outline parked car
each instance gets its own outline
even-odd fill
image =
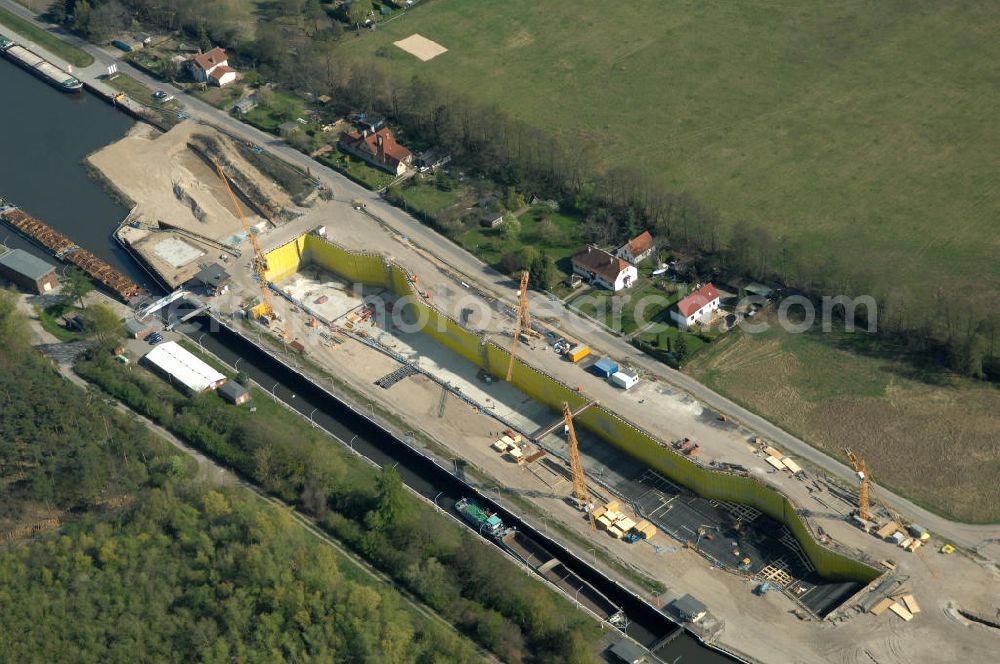
[[[148,338],[149,344],[154,345],[162,341],[165,338],[159,333],[152,333]]]

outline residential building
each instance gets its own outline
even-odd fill
[[[221,386],[218,390],[219,394],[227,401],[235,405],[240,405],[250,400],[250,392],[242,385],[233,381],[228,381]]]
[[[212,84],[221,87],[229,84],[235,81],[237,76],[236,71],[228,66],[228,58],[225,50],[218,46],[205,53],[199,53],[191,56],[185,60],[185,65],[195,81]]]
[[[21,249],[13,249],[0,256],[0,276],[22,288],[37,294],[47,293],[58,286],[58,280],[56,276],[54,266]]]
[[[638,273],[636,267],[628,262],[590,244],[587,248],[572,256],[571,262],[574,272],[587,279],[592,283],[615,292],[633,286],[638,277]]]
[[[655,245],[653,237],[648,230],[640,234],[618,249],[617,256],[635,265],[641,262],[654,253]]]
[[[374,132],[366,130],[350,132],[341,134],[338,145],[340,149],[376,167],[397,175],[402,175],[413,160],[413,153],[397,142],[391,130],[386,126]]]
[[[164,376],[173,384],[181,386],[187,391],[194,394],[216,389],[225,383],[227,379],[224,375],[173,341],[167,341],[157,346],[144,356],[143,360]]]
[[[708,283],[679,301],[676,306],[670,310],[671,317],[683,330],[698,322],[708,321],[720,305],[720,296],[713,284]]]

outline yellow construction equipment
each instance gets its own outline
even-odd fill
[[[844,449],[853,468],[858,475],[859,481],[859,499],[858,516],[865,521],[870,521],[869,488],[869,479],[866,466],[864,460],[853,453],[848,447]]]
[[[505,381],[510,382],[512,379],[516,350],[521,335],[538,336],[538,333],[531,328],[528,307],[527,293],[529,276],[529,272],[525,271],[521,275],[519,294],[519,301],[508,367]]]
[[[579,506],[588,513],[592,529],[597,530],[593,511],[590,507],[590,499],[586,484],[585,476],[579,454],[578,444],[573,423],[573,415],[568,403],[563,402],[563,412],[570,452],[570,461],[573,485],[573,492]]]
[[[258,318],[264,317],[272,321],[276,317],[271,302],[271,297],[266,278],[267,263],[257,238],[243,212],[224,172],[219,162],[211,159],[224,185],[239,219],[251,242],[254,252],[254,268],[261,294],[261,302],[251,310],[254,316]]]

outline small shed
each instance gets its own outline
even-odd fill
[[[256,94],[251,94],[241,99],[235,103],[233,109],[239,115],[245,115],[256,108],[258,105],[258,100]]]
[[[488,212],[480,216],[480,225],[487,228],[496,228],[503,224],[504,220],[504,216],[503,212]]]
[[[646,652],[643,648],[632,642],[628,641],[620,641],[610,647],[609,652],[611,656],[611,661],[626,664],[643,664],[649,661],[646,656]]]
[[[695,623],[701,620],[707,614],[707,608],[705,605],[690,594],[685,595],[673,601],[670,605],[678,616],[685,621]]]
[[[603,358],[592,364],[592,370],[599,376],[603,378],[608,378],[618,371],[618,365],[613,361],[608,358]]]
[[[0,275],[22,288],[37,294],[47,293],[55,288],[58,284],[54,266],[21,249],[13,249],[0,256]]]
[[[250,400],[250,392],[242,385],[233,381],[228,381],[218,388],[219,394],[227,401],[236,405],[240,405]]]
[[[143,340],[156,331],[157,326],[152,323],[140,321],[133,318],[126,318],[123,324],[128,335],[133,339]]]
[[[217,263],[210,263],[202,266],[193,279],[194,282],[204,287],[208,294],[213,295],[217,295],[225,293],[231,280],[230,276],[226,270]]]
[[[613,384],[626,390],[630,389],[639,382],[639,377],[635,372],[617,371],[610,376],[610,380]]]

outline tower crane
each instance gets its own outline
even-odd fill
[[[857,474],[859,479],[859,501],[858,514],[859,518],[865,521],[870,521],[869,488],[869,478],[866,466],[865,461],[853,453],[849,448],[845,448],[845,452],[853,468]]]
[[[570,461],[574,496],[577,502],[588,514],[592,529],[596,531],[596,524],[590,504],[590,497],[586,485],[586,480],[579,454],[578,444],[573,423],[573,414],[568,403],[563,402],[563,412],[570,452]]]
[[[271,297],[266,278],[267,263],[255,233],[253,233],[249,223],[245,217],[236,197],[220,164],[217,160],[211,159],[224,185],[239,219],[251,242],[254,252],[254,258],[253,265],[256,277],[261,293],[261,303],[254,310],[258,316],[271,320],[276,317],[271,303]]]
[[[529,276],[529,272],[525,271],[521,275],[519,294],[519,302],[509,362],[505,380],[509,383],[512,379],[516,350],[521,335],[539,336],[531,327],[528,306],[527,293]]]
[[[869,521],[870,501],[873,497],[875,502],[885,510],[893,521],[901,526],[905,526],[909,523],[886,501],[875,491],[875,485],[871,483],[870,478],[865,461],[856,455],[849,449],[844,449],[854,469],[858,474],[860,482],[859,495],[859,517],[865,521]],[[915,554],[927,568],[936,580],[939,576],[937,571],[927,560],[919,549],[913,549]]]

